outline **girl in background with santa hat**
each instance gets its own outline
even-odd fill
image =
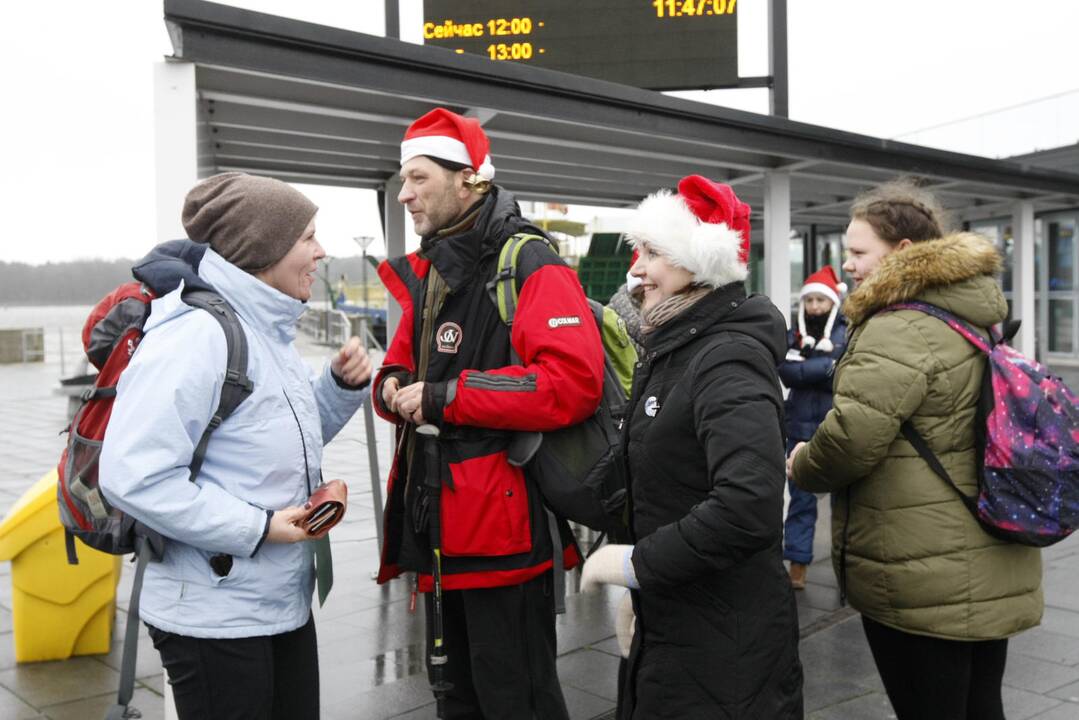
[[[832,382],[836,363],[846,348],[846,322],[840,311],[841,298],[847,286],[840,282],[833,268],[826,266],[807,278],[801,290],[797,326],[788,333],[788,351],[785,359],[778,367],[779,376],[790,392],[785,403],[788,453],[798,442],[808,441],[832,406]],[[792,587],[798,590],[805,588],[807,569],[812,562],[815,525],[817,518],[817,497],[788,481],[790,501],[784,526],[784,543],[783,556],[790,564],[789,574]]]

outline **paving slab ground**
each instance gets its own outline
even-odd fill
[[[347,478],[351,489],[349,514],[332,535],[336,586],[325,607],[317,610],[323,717],[329,720],[421,719],[435,716],[424,672],[422,615],[408,612],[408,588],[402,580],[379,587],[370,578],[377,565],[376,525],[362,416],[357,416],[325,451],[325,476]],[[806,714],[811,720],[874,720],[894,717],[869,653],[857,614],[840,606],[837,587],[828,558],[829,503],[822,497],[815,548],[817,561],[810,567],[807,590],[797,593],[802,631],[801,655],[805,671]],[[1079,720],[1079,540],[1072,539],[1045,551],[1046,612],[1042,625],[1011,641],[1005,680],[1005,706],[1009,720]],[[55,662],[16,664],[14,658],[9,563],[0,563],[0,718],[14,720],[41,718],[84,720],[101,716],[113,697],[119,675],[119,637],[125,620],[132,571],[126,562],[119,587],[113,649],[109,654]],[[47,363],[0,366],[0,514],[5,514],[18,497],[54,464],[65,440],[58,434],[65,424],[66,398],[54,393],[59,375],[59,331],[47,332]],[[570,594],[567,613],[558,619],[559,672],[573,719],[610,718],[615,703],[617,655],[612,620],[619,594],[609,591],[587,596]],[[135,703],[147,720],[165,718],[161,664],[144,630],[140,638]],[[375,421],[381,475],[385,474],[389,457],[390,430],[385,423]],[[67,372],[72,374],[77,353],[77,325],[67,320],[65,342]],[[302,354],[317,365],[329,350],[302,339]],[[72,313],[75,323],[85,314]]]

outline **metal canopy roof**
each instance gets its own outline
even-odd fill
[[[1032,152],[1024,155],[1015,156],[1009,159],[1015,162],[1034,165],[1074,173],[1079,173],[1079,143],[1076,144]]]
[[[682,176],[696,172],[737,186],[739,194],[758,211],[763,207],[764,172],[790,171],[792,223],[846,224],[848,203],[861,189],[904,172],[927,177],[946,206],[962,219],[1008,214],[1016,200],[1032,200],[1036,211],[1079,204],[1079,174],[936,150],[666,96],[659,93],[533,67],[518,65],[287,19],[197,0],[165,0],[165,16],[177,59],[195,63],[200,123],[200,174],[239,169],[295,182],[380,189],[398,171],[399,142],[409,122],[438,104],[480,118],[490,138],[498,182],[521,198],[602,205],[630,205],[658,187],[673,187]]]

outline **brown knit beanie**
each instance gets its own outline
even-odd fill
[[[222,257],[239,268],[253,274],[269,268],[287,254],[319,209],[307,197],[287,184],[271,178],[259,177],[237,172],[229,172],[212,176],[196,184],[186,196],[182,213],[182,221],[189,238],[196,243],[207,243]]]

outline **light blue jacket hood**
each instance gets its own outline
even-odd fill
[[[190,483],[188,467],[195,447],[218,404],[226,367],[226,341],[220,326],[209,314],[186,305],[181,298],[183,286],[153,301],[145,335],[120,381],[100,460],[100,485],[109,502],[166,537],[164,559],[147,566],[139,617],[164,631],[195,637],[230,638],[277,634],[301,627],[309,617],[314,580],[312,544],[264,544],[269,511],[302,504],[320,481],[322,450],[363,402],[369,391],[342,388],[332,379],[328,362],[320,374],[310,372],[293,345],[296,323],[307,306],[240,270],[208,248],[198,268],[199,277],[214,287],[237,310],[248,342],[248,372],[254,393],[212,434],[200,475]],[[208,559],[219,552],[233,555],[233,566],[226,578],[215,575]]]

